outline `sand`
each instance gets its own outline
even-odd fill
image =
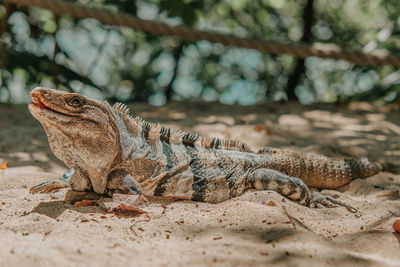
[[[363,180],[358,179],[337,190],[323,190],[322,193],[339,195],[340,199],[355,206],[360,212],[356,214],[350,213],[344,208],[322,209],[310,209],[296,204],[271,191],[248,192],[237,198],[218,204],[212,204],[156,198],[149,198],[150,202],[146,208],[147,213],[136,217],[119,217],[98,207],[74,207],[63,202],[66,190],[48,194],[29,194],[29,188],[43,181],[59,178],[66,169],[65,165],[51,153],[43,128],[30,114],[26,106],[0,105],[0,160],[8,161],[8,168],[0,171],[0,266],[107,266],[113,264],[120,266],[201,266],[206,265],[229,266],[264,266],[271,263],[281,266],[400,266],[400,235],[393,232],[392,226],[395,220],[400,219],[400,175],[382,173]],[[213,103],[172,103],[159,108],[141,104],[133,106],[135,113],[151,121],[159,121],[174,128],[182,128],[209,137],[214,136],[245,141],[256,149],[269,145],[305,152],[313,152],[328,155],[367,157],[374,160],[386,160],[400,165],[400,106],[396,104],[378,107],[365,103],[354,103],[347,105],[324,105],[302,106],[296,103],[280,104],[267,104],[253,107],[225,106]]]

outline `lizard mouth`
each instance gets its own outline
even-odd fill
[[[36,96],[38,95],[31,94],[31,97],[33,101],[34,102],[30,103],[30,104],[35,106],[41,109],[45,109],[49,111],[63,115],[69,115],[64,113],[63,113],[53,109],[45,104],[43,102],[40,97]]]

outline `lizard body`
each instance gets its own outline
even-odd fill
[[[64,180],[42,184],[32,188],[31,192],[44,191],[63,186],[67,181],[72,189],[78,191],[93,191],[99,194],[126,193],[144,193],[145,195],[172,196],[201,201],[216,203],[238,196],[250,188],[261,190],[273,190],[300,204],[311,207],[329,207],[344,206],[351,210],[351,206],[331,197],[310,192],[308,186],[319,188],[336,188],[348,183],[353,179],[367,177],[393,167],[385,164],[371,162],[366,159],[338,159],[277,149],[269,147],[254,153],[248,145],[239,142],[212,138],[203,138],[197,135],[169,129],[158,124],[147,122],[138,117],[132,117],[125,105],[117,104],[112,107],[106,102],[93,100],[79,94],[62,92],[53,89],[37,88],[30,93],[33,100],[29,108],[34,117],[40,121],[46,132],[51,148],[55,155],[66,163],[72,170],[67,173]]]

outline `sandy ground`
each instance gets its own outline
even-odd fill
[[[249,192],[240,197],[218,204],[212,204],[151,198],[147,208],[148,214],[135,217],[120,217],[107,213],[98,207],[74,207],[63,202],[66,190],[48,194],[29,194],[29,188],[43,181],[59,178],[66,169],[63,163],[56,159],[49,148],[46,136],[40,124],[30,115],[26,106],[14,106],[0,105],[0,159],[7,160],[9,168],[0,171],[0,266],[107,266],[115,263],[121,266],[171,266],[202,265],[241,266],[275,264],[279,266],[336,266],[400,266],[400,235],[393,233],[392,223],[400,217],[400,175],[383,173],[367,179],[354,181],[338,190],[324,190],[323,193],[338,194],[341,200],[348,202],[360,210],[356,215],[343,208],[323,209],[310,209],[296,204],[271,191]],[[386,160],[400,165],[400,105],[377,107],[364,103],[336,106],[327,105],[301,106],[297,104],[271,104],[253,107],[225,106],[217,104],[191,103],[184,104],[172,103],[164,107],[156,108],[140,104],[134,106],[133,111],[150,121],[159,121],[174,128],[181,128],[207,136],[214,136],[245,141],[255,149],[268,145],[324,154],[361,157],[365,156],[375,160]]]

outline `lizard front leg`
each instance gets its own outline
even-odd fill
[[[72,168],[71,168],[63,175],[62,179],[58,179],[44,182],[30,188],[30,193],[34,194],[37,193],[46,193],[58,190],[62,188],[64,188],[68,187],[71,177],[74,173],[74,169]]]
[[[253,188],[259,190],[272,190],[302,205],[314,208],[320,208],[325,207],[330,208],[342,206],[352,212],[358,211],[350,205],[335,199],[330,196],[324,195],[317,193],[312,193],[307,186],[301,179],[289,176],[275,170],[262,168],[252,171],[248,179]]]
[[[33,194],[38,193],[46,193],[69,187],[76,191],[85,191],[91,189],[91,185],[87,175],[83,174],[81,171],[71,168],[63,175],[62,179],[58,179],[44,182],[31,188],[29,192]]]

